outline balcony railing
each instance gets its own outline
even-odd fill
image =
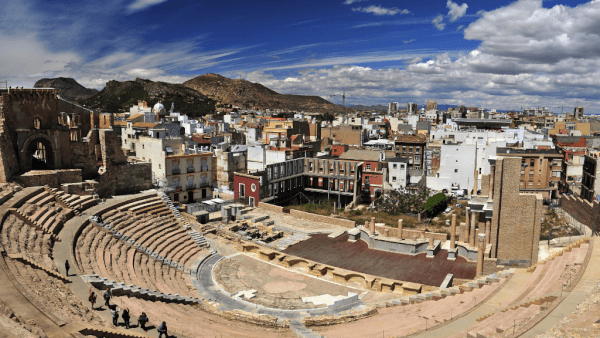
[[[199,187],[207,187],[211,185],[210,182],[201,182],[199,185]]]
[[[208,171],[208,166],[202,166],[201,169],[202,172]]]
[[[196,189],[196,184],[187,184],[186,186],[186,190],[192,190]]]
[[[195,168],[193,167],[188,167],[187,169],[187,173],[193,173],[195,172]]]
[[[172,169],[172,173],[173,175],[177,175],[181,173],[181,170],[179,168],[175,169],[176,168]]]

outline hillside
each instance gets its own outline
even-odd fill
[[[76,102],[76,101],[86,99],[98,93],[98,90],[94,89],[90,89],[83,86],[78,83],[78,82],[71,78],[66,78],[60,77],[58,78],[46,78],[38,80],[34,85],[34,88],[53,88],[58,89],[58,95],[66,100]]]
[[[121,82],[113,80],[108,82],[103,90],[91,97],[80,102],[88,107],[101,110],[105,112],[118,113],[128,110],[140,100],[147,102],[149,106],[153,106],[156,102],[161,101],[168,110],[173,102],[175,106],[175,111],[185,114],[193,118],[201,116],[214,111],[215,106],[213,101],[197,91],[180,84],[173,84],[162,82],[155,82],[148,80],[138,78],[134,81],[127,81]]]
[[[336,112],[342,110],[341,106],[336,105],[318,96],[308,96],[285,94],[280,94],[260,84],[238,79],[230,79],[217,74],[206,74],[194,78],[182,84],[197,91],[216,101],[221,104],[230,104],[244,108],[255,109],[283,109],[325,112]]]

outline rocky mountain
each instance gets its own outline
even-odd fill
[[[99,109],[105,112],[117,113],[130,110],[128,109],[140,101],[146,101],[149,106],[153,106],[158,101],[162,102],[166,109],[170,109],[172,103],[174,103],[175,111],[185,114],[191,117],[198,117],[210,112],[214,111],[215,107],[213,100],[193,89],[181,84],[173,84],[162,82],[156,82],[144,79],[136,78],[136,81],[124,81],[122,82],[113,80],[108,82],[103,90],[89,98],[79,102],[93,109]]]
[[[53,88],[58,89],[58,95],[63,98],[70,101],[74,102],[88,98],[98,93],[98,90],[94,89],[87,88],[81,85],[76,81],[72,78],[58,77],[60,78],[46,78],[38,80],[34,85],[34,88]]]
[[[228,104],[251,109],[279,109],[302,110],[312,112],[337,112],[342,110],[342,107],[334,104],[318,96],[308,96],[285,94],[278,93],[260,84],[240,79],[230,79],[217,74],[206,74],[194,78],[182,84],[197,91],[215,100],[219,104],[227,105]]]

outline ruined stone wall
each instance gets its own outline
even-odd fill
[[[91,127],[90,122],[91,122],[90,115],[92,113],[91,110],[85,108],[65,100],[58,100],[57,104],[58,112],[64,112],[68,114],[74,113],[79,115],[79,127],[81,131],[81,135],[85,136],[90,131]]]
[[[351,228],[355,227],[356,223],[353,221],[345,219],[341,219],[333,217],[325,216],[314,214],[293,209],[289,211],[292,217],[296,217],[302,219],[316,222],[320,222],[344,227]]]
[[[68,183],[82,182],[82,171],[79,169],[66,169],[64,170],[53,170],[35,171],[31,171],[19,176],[19,180],[27,187],[48,185],[53,188],[60,188],[61,184]]]
[[[110,197],[114,195],[129,194],[138,193],[143,190],[147,190],[153,187],[151,179],[152,175],[151,163],[147,162],[142,162],[138,163],[134,163],[115,165],[109,167],[106,172],[102,173],[97,179],[96,192],[102,198]]]
[[[273,212],[283,213],[283,207],[278,206],[271,204],[260,202],[259,201],[258,206],[259,208],[267,210]]]
[[[109,113],[101,113],[99,116],[99,122],[98,129],[112,129],[112,125],[114,124],[114,119],[113,114]]]
[[[529,266],[537,263],[539,236],[541,225],[541,219],[544,215],[543,200],[541,194],[534,194],[520,193],[519,187],[520,181],[521,157],[499,157],[497,161],[494,187],[499,189],[494,201],[491,233],[492,257],[498,258],[498,264],[514,266]]]
[[[0,134],[0,183],[6,183],[13,175],[17,173],[19,169],[16,145],[16,135],[14,131],[14,122],[9,107],[11,100],[9,95],[3,94],[5,95],[0,95],[0,121],[1,125]]]
[[[421,238],[429,238],[433,237],[435,240],[439,240],[443,243],[448,239],[448,235],[444,233],[440,233],[426,232],[422,231],[403,228],[403,239],[415,240]],[[391,227],[385,226],[376,226],[376,230],[383,234],[386,229],[389,233],[389,237],[398,237],[398,228]]]
[[[127,157],[123,151],[121,147],[121,142],[112,129],[103,129],[99,130],[99,134],[102,156],[104,168],[108,168],[112,165],[122,164],[127,162]]]
[[[560,205],[562,209],[584,225],[591,229],[600,230],[600,204],[596,201],[591,203],[578,197],[562,195],[560,198]]]

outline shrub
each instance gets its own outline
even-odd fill
[[[423,206],[423,209],[427,212],[428,216],[432,216],[436,215],[442,211],[447,207],[448,199],[446,195],[442,193],[438,193],[438,194],[431,196],[426,202]]]

